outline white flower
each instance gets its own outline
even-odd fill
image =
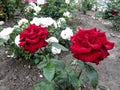
[[[50,17],[41,18],[35,17],[34,17],[32,21],[29,23],[37,25],[38,27],[38,25],[42,25],[46,27],[51,26],[49,25],[54,25],[55,27],[56,28],[57,28],[57,24],[56,24],[55,20],[54,20]]]
[[[35,7],[36,7],[36,4],[34,3],[29,3],[30,6]]]
[[[41,9],[39,6],[35,6],[34,9],[37,14]]]
[[[37,4],[40,5],[42,5],[46,3],[46,0],[37,0]]]
[[[10,27],[6,28],[4,28],[0,33],[0,38],[2,38],[6,40],[6,41],[11,37],[9,36],[13,31],[14,29]]]
[[[34,3],[30,3],[30,6],[27,8],[30,8],[26,11],[29,11],[29,9],[34,9],[35,13],[33,14],[38,14],[38,12],[42,9]]]
[[[54,42],[58,43],[59,41],[56,39],[58,38],[52,37],[49,38],[45,41],[50,42]]]
[[[77,2],[78,4],[79,0],[74,0],[76,4]]]
[[[97,8],[96,4],[95,6],[94,4],[91,10],[95,11]]]
[[[105,0],[97,0],[98,5],[97,8],[98,6],[98,11],[102,11],[103,12],[108,8],[105,2],[107,1]]]
[[[28,23],[28,20],[24,18],[23,18],[18,22],[18,26],[20,26],[26,23]]]
[[[14,25],[13,29],[18,28],[20,27],[18,25]]]
[[[19,47],[20,39],[20,35],[17,35],[14,41],[17,46]]]
[[[40,25],[40,22],[38,17],[34,17],[32,21],[29,23],[34,24],[38,26]]]
[[[70,0],[65,0],[65,3],[69,4],[70,2]]]
[[[4,23],[4,21],[0,21],[0,25],[3,25]]]
[[[71,17],[71,13],[67,11],[68,12],[64,12],[63,15],[64,16],[70,18]]]
[[[54,21],[53,24],[56,29],[58,26],[56,21]]]
[[[60,19],[59,17],[59,21],[64,22],[66,22],[65,18],[61,17]]]
[[[58,27],[61,27],[61,24],[65,22],[66,22],[65,18],[59,18],[59,20],[57,22]]]
[[[55,23],[55,19],[54,21],[51,17],[48,17],[44,18],[39,18],[40,24],[44,25],[45,26],[49,26]]]
[[[52,49],[51,50],[53,54],[60,54],[61,53],[61,49],[57,48],[53,46],[52,45]]]
[[[34,7],[30,5],[28,6],[26,6],[25,9],[26,12],[30,12],[31,9],[34,9]]]
[[[68,27],[66,29],[62,31],[60,36],[64,39],[66,39],[70,40],[70,37],[74,35],[73,34],[72,30]]]

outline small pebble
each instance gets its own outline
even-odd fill
[[[42,76],[44,75],[39,75],[40,78],[44,77]]]
[[[109,34],[113,37],[117,36],[115,34],[111,33]]]

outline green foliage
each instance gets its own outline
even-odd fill
[[[43,82],[38,83],[34,86],[35,88],[35,90],[54,90],[54,83],[52,82],[47,82],[41,81]]]
[[[43,73],[45,77],[48,81],[51,81],[53,79],[55,72],[55,67],[53,63],[48,63],[45,67],[44,69],[43,67]]]
[[[38,69],[43,69],[46,65],[47,67],[47,63],[48,64],[46,60],[41,61],[38,65],[37,64]]]
[[[0,39],[0,46],[4,44],[5,40],[1,38]]]
[[[30,20],[34,17],[36,16],[39,17],[50,17],[55,19],[56,20],[60,18],[61,17],[63,17],[63,13],[67,11],[71,12],[74,8],[74,7],[69,4],[67,4],[66,5],[65,0],[47,0],[48,3],[47,3],[43,5],[36,5],[38,6],[42,9],[36,14],[38,15],[34,15],[35,11],[34,9],[29,9],[29,11],[28,12],[24,11],[24,16]],[[29,8],[29,3],[27,8],[26,6],[26,9]]]
[[[106,11],[104,12],[102,12],[102,17],[105,19],[111,20],[110,21],[112,24],[113,30],[120,31],[120,3],[119,5],[120,1],[120,0],[110,0],[110,1],[106,3],[107,7]],[[117,13],[112,13],[112,11],[115,11]]]
[[[86,74],[87,76],[90,81],[92,87],[95,88],[96,88],[96,87],[98,83],[98,76],[97,72],[92,66],[85,64],[86,72]]]
[[[79,7],[80,10],[84,11],[91,10],[93,6],[93,5],[97,4],[97,1],[95,0],[81,0],[79,4],[80,4]]]
[[[120,31],[120,12],[119,14],[115,16],[110,19],[112,23],[112,29],[118,31]]]
[[[20,15],[22,10],[23,10],[24,6],[24,3],[22,3],[22,0],[0,0],[0,6],[1,6],[3,10],[0,14],[2,14],[3,14],[3,15],[6,19],[7,17],[10,18],[14,18],[15,14],[18,15]]]
[[[98,83],[98,75],[95,69],[91,66],[85,63],[78,61],[77,60],[74,64],[73,62],[75,61],[71,58],[72,59],[72,63],[70,59],[70,63],[65,64],[67,63],[66,62],[62,60],[55,59],[51,59],[46,61],[45,60],[39,64],[38,63],[38,68],[43,70],[43,74],[46,79],[47,80],[49,81],[43,83],[45,83],[50,82],[48,83],[53,83],[54,81],[54,87],[53,85],[54,89],[52,90],[75,90],[73,89],[77,90],[81,90],[82,89],[81,86],[82,86],[90,81],[92,87],[95,88],[96,88],[96,87]],[[41,84],[42,83],[44,82],[42,82],[41,82],[37,84],[36,83],[35,88],[39,88],[38,90],[42,90],[40,89],[42,87]],[[69,58],[72,56],[68,55],[66,56]],[[85,73],[82,72],[85,71]]]
[[[65,69],[65,62],[61,60],[53,59],[51,59],[50,62],[52,62],[55,66],[57,71]]]
[[[99,86],[99,89],[102,90],[106,90],[108,89],[104,86]]]
[[[56,47],[64,51],[68,51],[68,49],[61,45],[57,43],[52,43],[52,46]]]
[[[44,5],[41,7],[42,9],[39,14],[46,17],[51,17],[57,19],[61,17],[62,17],[64,12],[67,11],[71,10],[73,8],[69,8],[71,7],[67,4],[66,4],[64,0],[48,0],[48,5]]]

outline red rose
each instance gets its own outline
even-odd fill
[[[39,49],[46,46],[47,45],[49,44],[45,41],[45,39],[48,35],[47,28],[46,27],[38,26],[34,25],[36,24],[31,24],[26,28],[25,28],[23,32],[20,33],[20,41],[19,46],[21,46],[24,50],[30,52],[28,53],[33,53],[37,51]]]
[[[114,16],[117,12],[118,11],[113,10],[111,12]]]
[[[94,63],[99,64],[100,60],[101,61],[109,55],[108,51],[106,50],[109,50],[113,48],[114,44],[114,43],[107,40],[105,33],[100,31],[101,30],[96,30],[96,28],[94,28],[89,30],[85,30],[79,29],[79,30],[76,34],[72,36],[70,42],[71,40],[71,44],[70,49],[73,55],[73,57],[74,57],[85,62],[90,62]]]

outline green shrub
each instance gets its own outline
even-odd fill
[[[3,9],[4,14],[9,18],[7,19],[12,18],[16,15],[20,15],[21,12],[24,6],[24,3],[23,5],[22,0],[0,0],[0,5]],[[4,16],[3,14],[2,16]]]

